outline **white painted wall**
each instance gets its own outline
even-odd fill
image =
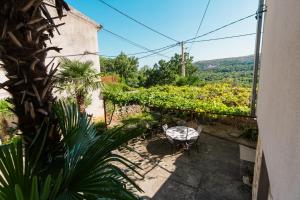
[[[264,29],[264,38],[263,42],[259,91],[258,100],[258,122],[262,144],[262,148],[264,152],[270,181],[270,199],[277,200],[300,200],[300,0],[267,0],[267,10]]]
[[[0,68],[0,82],[2,83],[6,81],[7,80],[8,80],[6,76],[5,75],[6,73],[4,69],[2,68]],[[10,95],[6,90],[2,89],[0,89],[0,99],[4,99],[10,97]]]
[[[55,36],[47,46],[57,46],[64,49],[59,53],[52,51],[48,53],[47,57],[80,54],[84,53],[85,51],[94,52],[99,52],[98,45],[98,32],[101,26],[85,16],[75,9],[71,8],[71,11],[66,13],[68,17],[65,17],[61,20],[56,20],[56,24],[65,23],[67,24],[59,27],[60,35],[55,32]],[[100,98],[100,90],[92,92],[92,104],[87,108],[87,112],[91,114],[95,117],[104,117],[103,102]],[[95,55],[86,55],[82,56],[67,57],[70,59],[74,59],[82,61],[90,60],[93,61],[95,69],[97,69],[100,73],[100,67],[99,56]],[[6,98],[10,95],[4,90],[0,90],[0,98]],[[5,72],[0,71],[0,81],[3,82],[8,79],[5,76]],[[57,16],[56,12],[53,8],[49,8],[50,13],[54,15],[52,16]],[[46,58],[46,64],[52,60],[52,58]],[[59,63],[59,58],[55,58],[55,63]]]
[[[59,53],[52,51],[50,51],[47,57],[58,56],[63,55],[68,55],[81,54],[87,51],[90,52],[99,52],[98,45],[98,32],[101,26],[85,16],[75,9],[71,8],[71,11],[66,13],[68,15],[60,20],[56,20],[56,24],[62,23],[66,24],[60,27],[59,28],[60,36],[56,32],[54,37],[49,45],[57,46],[64,49]],[[91,93],[92,97],[92,104],[87,108],[87,112],[91,114],[95,117],[104,117],[103,102],[100,98],[100,90]],[[91,60],[94,64],[95,69],[100,72],[100,64],[98,55],[83,55],[78,56],[66,57],[72,59],[83,61]],[[46,59],[46,63],[51,61],[50,57],[49,59]],[[55,13],[55,10],[49,10],[53,13]],[[55,62],[59,62],[59,58],[57,58]],[[55,16],[57,14],[52,14]]]

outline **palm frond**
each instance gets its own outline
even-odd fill
[[[62,133],[65,137],[63,140],[67,143],[65,159],[63,185],[61,191],[68,191],[59,198],[80,199],[82,195],[86,199],[93,199],[93,197],[102,198],[125,199],[137,199],[137,198],[128,187],[141,191],[141,189],[118,168],[115,164],[118,163],[130,169],[135,171],[136,166],[131,162],[121,156],[113,154],[112,151],[116,149],[138,135],[138,133],[126,134],[119,128],[113,131],[97,135],[94,124],[90,122],[85,114],[80,114],[76,106],[67,106],[60,102],[61,103],[55,106],[56,113],[59,119]]]
[[[51,175],[48,175],[45,179],[42,177],[38,177],[31,173],[32,172],[30,163],[28,158],[28,154],[23,151],[22,144],[21,140],[17,140],[16,143],[12,143],[7,145],[0,146],[0,199],[7,200],[23,200],[21,199],[44,200],[51,199],[49,194],[57,195],[53,189],[53,184]]]
[[[112,152],[139,134],[136,132],[129,134],[121,130],[124,128],[120,127],[102,134],[97,134],[95,127],[86,114],[79,113],[78,108],[74,105],[67,105],[62,102],[60,102],[53,107],[59,123],[60,131],[63,137],[61,141],[65,149],[64,160],[59,173],[54,173],[50,174],[51,170],[46,168],[44,172],[40,172],[41,167],[36,167],[40,156],[39,150],[43,149],[44,139],[43,134],[38,134],[33,143],[38,152],[30,159],[28,152],[23,149],[21,140],[8,145],[0,146],[0,200],[5,199],[19,200],[24,199],[40,200],[53,199],[68,199],[72,200],[95,199],[114,199],[135,200],[139,198],[133,193],[141,190],[123,171],[120,165],[137,173],[137,166],[127,159]],[[44,127],[40,130],[46,130]]]

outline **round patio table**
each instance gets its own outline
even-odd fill
[[[176,126],[174,127],[168,128],[166,131],[166,135],[167,135],[173,139],[175,140],[182,141],[187,141],[191,139],[199,136],[199,133],[194,129],[189,127],[183,126]]]

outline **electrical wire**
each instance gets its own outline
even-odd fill
[[[142,26],[150,30],[155,33],[160,35],[168,39],[178,43],[179,41],[158,31],[153,28],[152,28],[145,24],[132,17],[118,9],[109,4],[103,0],[97,0],[100,2],[104,4],[110,8],[114,10],[120,14],[126,17]]]
[[[133,45],[134,46],[138,47],[145,50],[152,52],[163,57],[169,58],[171,58],[167,56],[159,53],[155,53],[156,52],[146,47],[132,41],[126,38],[111,31],[107,29],[103,28],[102,30],[103,30],[113,35],[118,38],[127,42]]]
[[[48,56],[47,58],[65,57],[70,57],[81,56],[96,55],[104,57],[109,57],[114,58],[118,56],[119,55],[104,55],[99,53],[101,52],[93,52],[85,51],[84,53],[74,54],[63,55],[53,56]],[[165,48],[177,46],[174,44],[171,45],[168,45],[160,48],[149,50],[151,51],[145,51],[141,52],[133,53],[126,54],[126,55],[131,56],[143,54],[154,52],[156,52],[164,49],[168,50]]]
[[[166,50],[170,49],[176,46],[178,46],[178,44],[173,44],[171,45],[165,46],[160,48],[149,51],[140,52],[127,54],[125,55],[132,56],[133,56],[141,54],[152,53],[139,58],[137,59],[142,59],[156,54],[150,52],[156,52],[156,53],[165,51]],[[256,33],[250,33],[246,34],[242,34],[229,36],[223,37],[213,38],[202,40],[198,40],[187,42],[188,43],[193,43],[191,42],[197,43],[213,41],[228,39],[243,37],[254,35],[256,35]],[[78,54],[61,55],[57,56],[50,56],[46,58],[63,57],[68,57],[79,56],[98,55],[98,56],[114,58],[118,56],[119,55],[113,55],[115,56],[109,55],[105,55],[101,54],[98,52],[93,52],[85,51],[84,53]]]
[[[165,51],[174,47],[178,46],[180,44],[176,44],[172,45],[161,50],[154,53],[152,53],[148,55],[143,56],[138,58],[139,60],[145,58],[149,57],[161,52]]]
[[[199,43],[204,42],[215,41],[229,39],[243,37],[249,36],[256,35],[256,33],[249,33],[247,34],[242,34],[229,36],[216,38],[212,38],[203,40],[197,40],[196,42],[196,40],[188,42],[186,43]],[[162,51],[164,51],[174,47],[178,45],[177,44],[172,46],[171,46],[161,50]],[[140,59],[152,56],[153,55],[155,54],[150,54],[139,58],[137,59]]]
[[[123,40],[133,45],[146,50],[147,51],[128,54],[127,55],[135,56],[134,55],[144,54],[152,52],[152,54],[141,57],[139,59],[145,58],[156,54],[160,52],[160,50],[164,50],[165,48],[177,46],[179,43],[172,44],[167,46],[152,50],[149,49],[143,46],[129,40],[121,36],[110,31],[109,31],[110,33]],[[264,12],[266,12],[266,10],[261,10],[263,11],[257,12],[255,13],[234,21],[201,35],[184,41],[186,43],[190,43],[196,39],[202,37],[218,31],[229,26],[237,23],[241,21],[245,20],[258,14]],[[90,53],[92,52],[83,52],[85,53],[77,54],[64,55],[54,56],[50,56],[46,58],[63,57],[68,57],[79,56],[83,55],[96,54],[100,56],[107,57],[118,57],[116,56],[108,56],[102,55],[98,52]],[[195,41],[196,42],[205,42],[215,40],[227,39],[231,38],[240,37],[251,35],[253,35],[256,33],[252,33],[248,34],[231,36],[220,38],[214,38],[205,40]],[[162,55],[165,57],[170,58],[169,56]],[[107,28],[103,30],[108,31]]]
[[[211,0],[208,0],[206,7],[201,19],[200,23],[196,32],[195,37],[197,37],[200,30],[200,28],[201,28],[205,18],[208,8],[210,4]],[[194,43],[192,42],[191,44],[188,52],[190,53],[190,52],[192,48]]]
[[[196,40],[198,41],[194,40],[196,41],[186,42],[188,43],[192,43],[192,42],[196,43],[205,42],[214,41],[228,39],[243,37],[247,36],[256,35],[256,33],[250,33],[246,34],[242,34],[230,36],[224,37],[214,38],[202,40]]]
[[[227,27],[237,23],[245,20],[254,16],[257,16],[258,13],[261,13],[266,11],[267,10],[263,10],[247,16],[234,21],[220,27],[208,32],[203,34],[196,37],[194,37],[184,41],[182,42],[189,42],[195,39],[197,39],[201,37],[203,37],[207,35],[211,34]]]
[[[133,56],[143,54],[154,52],[163,52],[159,50],[163,50],[164,51],[169,49],[178,45],[179,44],[173,44],[171,45],[166,46],[156,49],[152,49],[151,51],[147,51],[134,53],[129,53],[125,55],[129,56]],[[109,57],[114,58],[119,56],[120,55],[108,56],[98,54],[100,55],[98,56]],[[155,55],[155,53],[151,53],[154,55]]]

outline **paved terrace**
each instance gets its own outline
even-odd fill
[[[202,134],[199,140],[199,152],[192,148],[189,154],[180,149],[173,154],[171,146],[163,136],[158,136],[150,140],[140,141],[136,141],[130,145],[134,150],[134,152],[123,151],[122,154],[139,165],[144,170],[139,170],[143,177],[131,174],[130,175],[145,192],[140,194],[144,199],[165,200],[241,200],[251,200],[251,188],[243,184],[241,176],[251,172],[253,165],[245,162],[241,162],[239,156],[239,145],[235,143],[204,134]]]

